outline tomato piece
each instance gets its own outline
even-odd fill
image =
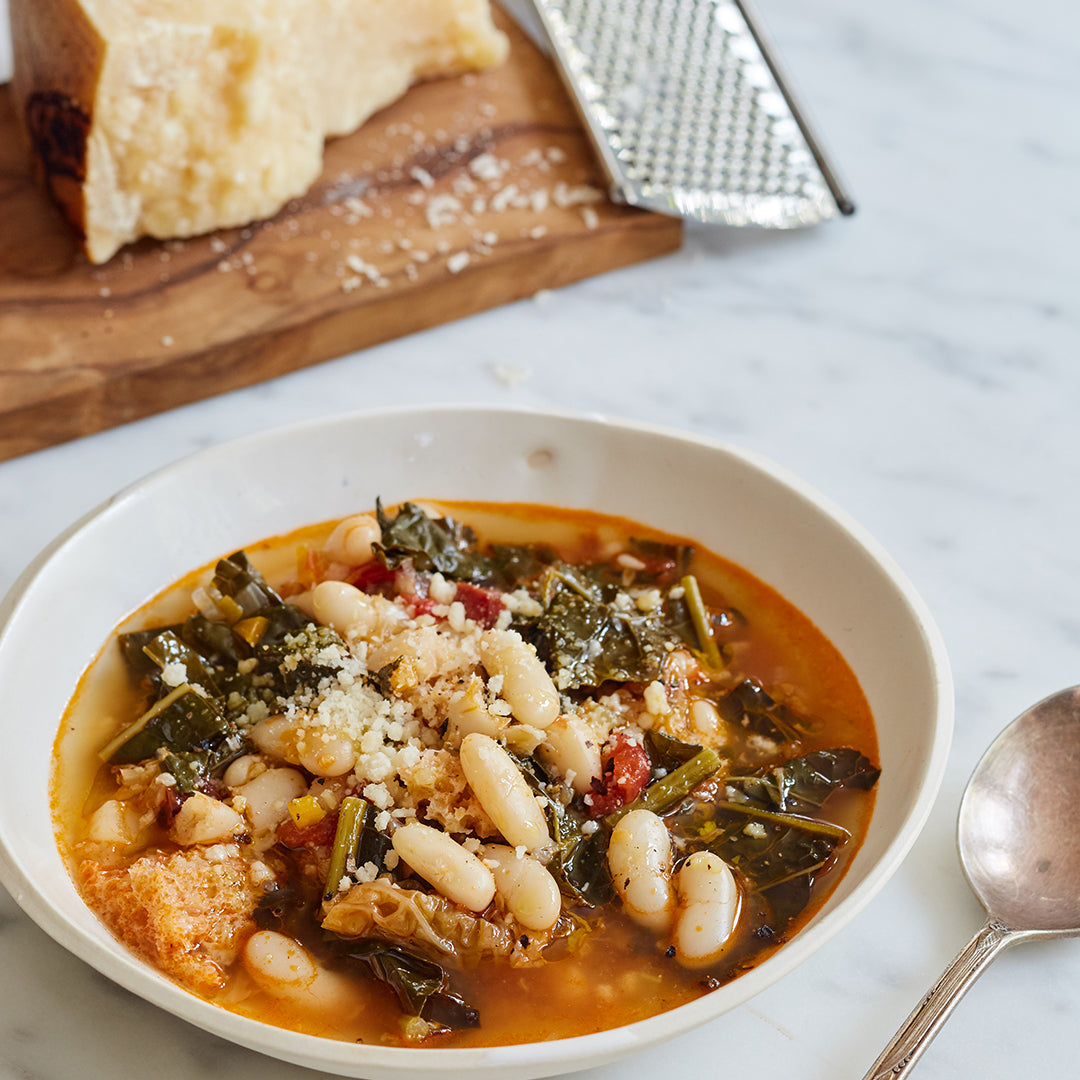
[[[300,828],[291,819],[286,819],[278,829],[277,838],[283,845],[291,849],[306,847],[331,846],[334,842],[337,826],[338,813],[329,814],[316,824]]]
[[[359,568],[346,580],[364,593],[384,593],[387,586],[392,586],[396,575],[396,571],[385,566],[376,559],[371,561]]]
[[[597,818],[617,810],[636,799],[651,780],[651,766],[646,752],[641,744],[626,732],[614,732],[603,756],[603,771],[601,779],[593,781],[594,790],[584,798],[591,818]]]
[[[410,596],[402,596],[401,601],[408,607],[413,618],[425,614],[432,614],[434,610],[437,606],[437,602],[428,597]]]
[[[486,629],[493,628],[505,607],[502,597],[502,593],[496,590],[476,586],[469,583],[461,582],[457,586],[455,599],[462,603],[467,618],[480,624]]]

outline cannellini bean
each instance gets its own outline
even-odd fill
[[[299,765],[299,754],[297,743],[300,737],[300,727],[297,721],[281,716],[277,716],[261,721],[253,726],[249,733],[251,740],[258,749],[271,757]]]
[[[507,749],[521,756],[531,756],[544,739],[545,731],[541,729],[522,724],[509,723],[499,734],[500,739]]]
[[[223,773],[223,782],[227,788],[236,788],[252,780],[259,772],[265,771],[266,764],[263,758],[257,754],[246,754],[232,761]]]
[[[533,649],[520,636],[516,631],[492,629],[482,635],[480,645],[481,660],[489,675],[503,675],[502,696],[510,706],[514,716],[521,723],[540,728],[546,728],[557,718],[559,711],[559,698],[551,677]]]
[[[671,850],[670,835],[662,819],[649,810],[634,810],[622,817],[613,829],[608,848],[608,863],[614,886],[622,900],[627,913],[634,921],[658,932],[666,931],[671,925],[676,903],[671,881]]]
[[[374,554],[372,545],[381,539],[381,529],[375,517],[370,514],[356,514],[348,517],[339,522],[324,544],[323,550],[334,561],[344,563],[350,566],[358,566],[368,562],[373,558]]]
[[[291,768],[270,768],[237,789],[236,794],[246,799],[246,813],[257,833],[271,832],[288,817],[288,802],[306,793],[308,788],[308,782],[300,772]]]
[[[537,748],[537,755],[543,763],[550,766],[564,778],[570,777],[570,785],[577,794],[584,794],[592,790],[592,780],[602,776],[602,766],[600,750],[595,734],[587,723],[578,716],[561,716],[546,730],[544,742]]]
[[[693,729],[706,739],[715,740],[721,730],[722,721],[717,708],[712,702],[706,699],[697,699],[690,705],[690,715]]]
[[[447,737],[453,746],[468,734],[478,732],[494,737],[498,735],[501,725],[505,720],[494,716],[488,711],[484,695],[484,685],[479,676],[473,675],[462,691],[454,694],[447,704],[448,722]]]
[[[246,970],[261,988],[276,997],[283,998],[296,1005],[322,1010],[339,1006],[343,998],[351,993],[349,981],[343,977],[319,967],[303,945],[286,935],[271,930],[259,930],[249,937],[242,950],[242,961]]]
[[[357,760],[356,750],[351,740],[344,736],[324,734],[317,730],[307,732],[305,749],[301,752],[299,762],[303,767],[316,776],[331,777],[341,776],[351,771]]]
[[[448,899],[475,912],[483,911],[491,902],[495,893],[495,882],[492,873],[477,856],[468,851],[448,834],[418,822],[411,822],[395,830],[392,841],[395,852],[416,872]]]
[[[467,781],[482,807],[511,846],[523,846],[529,851],[535,851],[549,844],[550,837],[544,812],[510,755],[492,737],[479,733],[471,733],[463,739],[460,749],[460,762]]]
[[[561,910],[561,896],[559,888],[551,873],[538,861],[507,846],[490,844],[480,847],[480,857],[493,871],[496,889],[517,921],[527,928],[537,931],[549,929],[558,920]]]
[[[365,593],[346,582],[328,580],[319,583],[312,592],[312,608],[317,620],[332,627],[344,636],[363,637],[370,635],[374,629],[378,618],[376,607]]]
[[[122,801],[117,799],[112,799],[105,802],[94,811],[88,820],[85,837],[88,841],[108,844],[129,845],[134,842],[139,831],[139,815]]]
[[[690,855],[679,871],[676,884],[680,905],[676,917],[673,941],[680,964],[690,968],[703,966],[714,962],[722,952],[734,928],[740,905],[739,891],[731,870],[723,860],[711,852],[703,851]]]
[[[169,835],[176,843],[186,846],[196,844],[216,843],[234,839],[245,834],[247,827],[243,817],[229,806],[200,792],[195,792],[185,800],[171,823]]]

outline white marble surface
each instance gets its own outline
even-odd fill
[[[187,452],[269,425],[392,401],[490,401],[581,409],[650,420],[732,441],[792,468],[847,509],[884,543],[919,588],[943,630],[955,670],[958,724],[948,772],[933,817],[900,872],[848,929],[782,983],[705,1029],[628,1062],[582,1074],[592,1080],[643,1080],[656,1074],[858,1080],[898,1023],[982,919],[957,865],[954,836],[957,805],[970,770],[997,730],[1026,705],[1080,679],[1080,358],[1077,169],[1080,158],[1080,14],[1066,0],[917,0],[901,7],[843,0],[762,0],[763,13],[861,208],[856,217],[790,236],[691,230],[681,254],[560,291],[546,304],[529,301],[328,363],[303,373],[0,465],[0,592],[51,537],[114,490]],[[312,1074],[207,1037],[119,990],[54,944],[0,890],[0,1080],[58,1080],[75,1075],[188,1080],[214,1072],[242,1080],[303,1080]],[[1069,941],[1022,947],[1004,956],[973,989],[918,1068],[925,1080],[1075,1074],[1080,1047],[1080,945]],[[514,386],[497,376],[501,368],[523,376]]]

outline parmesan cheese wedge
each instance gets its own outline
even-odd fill
[[[121,246],[143,235],[177,239],[270,217],[312,185],[321,170],[324,139],[352,131],[420,79],[492,66],[504,60],[508,41],[493,25],[488,0],[10,0],[15,66],[14,99],[38,172],[67,217],[84,237],[88,258],[97,264],[108,260]]]

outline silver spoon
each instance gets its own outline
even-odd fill
[[[961,803],[958,824],[958,843],[961,863],[970,885],[988,912],[987,921],[912,1012],[863,1080],[883,1080],[900,1077],[916,1062],[966,992],[991,961],[1007,947],[1023,941],[1080,934],[1080,843],[1075,826],[1075,809],[1080,799],[1080,686],[1047,697],[1014,720],[990,746],[973,773]]]

